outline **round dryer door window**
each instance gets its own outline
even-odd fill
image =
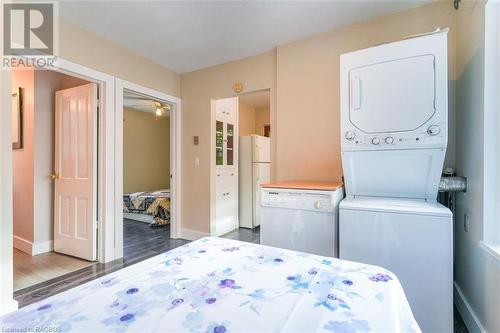
[[[366,133],[379,133],[413,131],[426,123],[435,114],[435,72],[433,55],[422,55],[363,66],[352,69],[349,73],[350,90],[349,113],[351,123],[360,130]]]

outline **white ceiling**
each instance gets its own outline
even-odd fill
[[[384,0],[358,1],[352,1],[109,1],[72,1],[60,2],[60,16],[78,26],[110,40],[153,61],[179,73],[187,72],[262,53],[284,44],[309,36],[376,17],[416,7],[431,0],[410,0],[388,1]]]

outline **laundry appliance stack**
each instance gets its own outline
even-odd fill
[[[340,204],[339,211],[340,258],[381,266],[393,272],[401,281],[415,317],[423,332],[453,332],[453,275],[452,214],[450,210],[436,202],[438,187],[446,153],[448,131],[447,52],[447,29],[434,32],[345,54],[340,57],[341,71],[341,145],[346,197]]]

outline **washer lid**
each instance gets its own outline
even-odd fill
[[[349,71],[349,118],[351,123],[360,130],[366,133],[382,133],[412,131],[426,123],[435,114],[435,56],[430,54],[398,59],[365,65],[360,67],[354,68]]]
[[[429,202],[422,200],[411,199],[391,198],[356,197],[355,198],[349,197],[341,201],[339,207],[340,209],[369,211],[383,213],[381,212],[392,213],[396,213],[412,215],[444,216],[451,217],[452,215],[451,211],[446,207],[436,202]]]

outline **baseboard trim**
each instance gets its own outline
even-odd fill
[[[13,247],[21,251],[30,255],[32,255],[32,250],[33,246],[32,242],[29,241],[18,236],[13,235]]]
[[[196,231],[188,229],[182,228],[181,231],[181,238],[184,239],[192,241],[205,237],[209,236],[209,234],[207,233]]]
[[[18,302],[12,299],[12,300],[9,301],[4,303],[0,303],[0,316],[7,314],[14,311],[18,309]]]
[[[480,321],[469,303],[466,298],[461,289],[455,281],[454,284],[454,301],[457,308],[469,331],[469,332],[476,333],[476,332],[487,333],[486,329],[482,325]]]
[[[35,243],[32,246],[32,255],[36,255],[48,252],[53,251],[54,246],[53,245],[53,241],[45,241],[47,242]]]
[[[33,243],[23,238],[13,235],[13,247],[19,250],[32,256],[52,251],[54,247],[53,245],[53,241],[49,241],[37,243]]]

